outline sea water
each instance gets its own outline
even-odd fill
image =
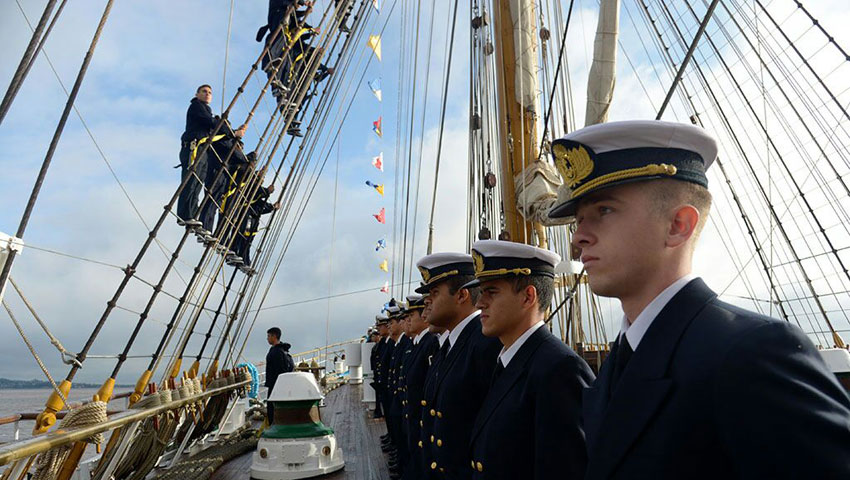
[[[0,418],[21,413],[37,413],[41,412],[47,399],[53,390],[48,388],[40,388],[36,389],[0,389]],[[68,402],[79,403],[92,400],[93,395],[97,393],[97,388],[72,388],[69,397]],[[0,444],[14,441],[15,424],[0,425]],[[18,423],[19,435],[19,440],[30,438],[35,422],[31,420],[22,420]],[[126,399],[119,399],[111,401],[108,409],[113,410],[124,409]],[[57,424],[62,421],[58,419]]]

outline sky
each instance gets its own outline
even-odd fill
[[[71,114],[24,238],[29,247],[16,261],[11,275],[53,333],[70,352],[80,349],[123,275],[119,268],[131,262],[179,180],[177,152],[189,100],[200,83],[213,85],[213,111],[221,112],[223,98],[229,101],[262,47],[253,37],[265,18],[266,1],[229,2],[224,0],[167,2],[155,0],[147,2],[116,2],[75,104],[97,146],[76,114]],[[349,87],[339,97],[326,136],[341,131],[334,147],[316,150],[316,162],[328,161],[273,283],[248,341],[244,358],[255,363],[265,358],[265,329],[278,325],[296,352],[361,336],[387,298],[378,288],[390,277],[377,268],[386,253],[373,251],[376,240],[391,237],[392,227],[377,224],[370,215],[393,205],[396,166],[408,158],[396,155],[398,105],[411,91],[402,87],[397,66],[403,49],[400,17],[405,9],[398,3],[383,35],[383,62],[370,61],[361,82],[359,71],[345,79]],[[48,57],[65,87],[70,89],[105,2],[70,2],[0,128],[0,192],[0,232],[13,234],[67,97],[47,61]],[[457,201],[467,194],[469,37],[468,2],[461,2],[458,41],[450,84],[435,221],[435,251],[463,250],[466,243],[466,208]],[[423,129],[413,131],[414,159],[422,159],[414,258],[424,254],[434,172],[448,9],[436,8],[431,64],[421,60],[415,89],[427,107]],[[620,59],[611,120],[653,117],[667,86],[654,76],[660,60],[637,46],[644,38],[629,16],[638,12],[631,0],[621,14],[622,41],[628,60]],[[132,279],[93,347],[78,380],[100,384],[116,362],[111,356],[122,348],[151,292],[150,286]],[[165,292],[155,304],[130,355],[143,357],[154,350],[201,251],[191,242],[165,284]],[[577,112],[583,112],[586,79],[596,22],[596,1],[576,1],[575,19],[568,36],[567,56]],[[0,60],[0,85],[7,86],[31,35],[17,2],[6,0],[0,3],[0,37],[6,53]],[[718,227],[711,224],[703,235],[694,270],[719,290],[735,282],[736,271]],[[0,378],[44,378],[36,363],[4,311],[0,331],[6,339],[0,353]],[[15,293],[7,289],[6,298],[28,337],[54,377],[63,377],[68,370]],[[154,284],[182,232],[169,216],[156,244],[140,264],[139,277]],[[840,44],[850,45],[850,35],[843,27],[849,19],[841,0],[818,0],[805,4]],[[256,79],[249,81],[245,96],[235,104],[231,118],[244,119],[261,85]],[[119,382],[133,383],[149,358],[130,358],[119,376]],[[264,100],[246,138],[246,145],[254,144],[272,106]],[[609,332],[615,330],[621,312],[615,302],[602,302]],[[31,23],[36,21],[46,1],[20,2]],[[393,0],[383,0],[383,11],[367,28],[375,32],[386,22]],[[364,81],[382,77],[383,103],[375,100]],[[371,166],[371,159],[382,151],[387,167],[383,174]],[[355,59],[366,61],[372,56],[362,41],[354,50]],[[387,186],[383,199],[363,183],[367,180]],[[372,134],[372,122],[383,115],[384,138]],[[792,1],[775,0],[768,5],[787,14]],[[203,338],[195,334],[186,350],[194,356]],[[675,99],[669,118],[681,118],[681,102]],[[202,313],[198,326],[207,327],[210,318]],[[222,288],[215,287],[210,299],[217,300]],[[336,115],[351,107],[344,122]]]

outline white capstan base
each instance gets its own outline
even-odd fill
[[[315,477],[339,470],[344,467],[343,451],[337,446],[335,437],[330,435],[320,437],[289,439],[275,439],[261,438],[258,443],[257,450],[252,456],[251,478],[258,480],[291,480]],[[266,458],[262,458],[260,453],[263,448],[266,452]]]

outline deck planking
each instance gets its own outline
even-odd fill
[[[386,432],[385,421],[372,419],[361,400],[363,385],[350,385],[346,384],[328,393],[325,399],[325,407],[321,408],[322,422],[334,430],[338,445],[342,448],[345,462],[345,469],[318,478],[325,480],[390,480],[386,459],[380,448],[380,435]],[[248,452],[224,464],[212,475],[211,480],[249,480],[252,452]]]

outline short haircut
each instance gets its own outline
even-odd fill
[[[699,212],[700,218],[693,234],[694,242],[697,240],[707,220],[712,205],[712,196],[708,189],[700,185],[690,182],[671,179],[657,179],[647,183],[653,208],[658,215],[666,215],[671,209],[685,204],[693,206]]]
[[[519,293],[529,286],[534,286],[538,297],[538,308],[540,312],[545,312],[551,305],[551,301],[554,294],[554,280],[550,277],[538,275],[532,275],[528,276],[519,276],[515,278],[513,282],[514,292]]]
[[[281,337],[282,333],[280,328],[276,327],[273,327],[267,330],[267,334],[270,334],[274,336],[279,340]]]
[[[198,93],[202,90],[201,89],[205,88],[205,87],[210,89],[212,92],[212,88],[211,86],[207,84],[202,84],[204,85],[200,85],[196,90],[196,93]]]
[[[463,289],[463,286],[475,279],[474,275],[455,275],[448,278],[446,281],[450,295],[455,295],[459,290]],[[470,299],[473,305],[477,303],[481,291],[479,287],[466,288],[469,291]]]

